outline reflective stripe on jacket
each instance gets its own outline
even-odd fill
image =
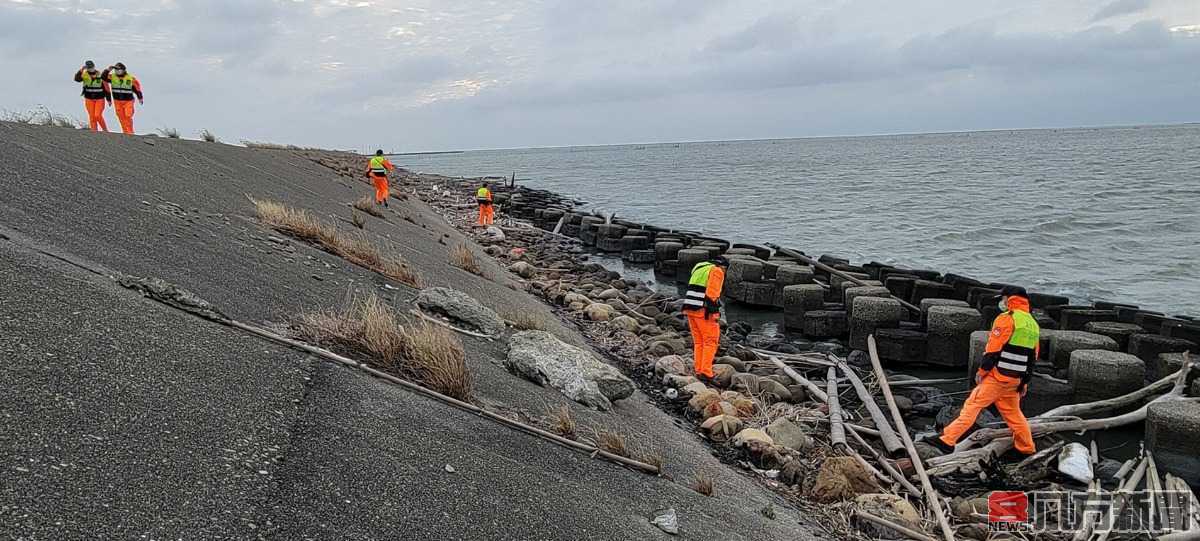
[[[706,316],[714,313],[718,313],[720,309],[720,299],[724,278],[724,270],[710,262],[701,262],[694,266],[688,283],[682,308],[686,312],[696,312],[703,311]]]
[[[127,73],[124,77],[115,74],[110,74],[109,82],[113,100],[124,101],[132,101],[137,93],[135,88],[137,84],[136,78]]]
[[[105,99],[107,95],[104,85],[104,81],[98,76],[93,76],[86,71],[81,72],[82,86],[82,97],[89,99]]]
[[[1010,310],[997,317],[994,323],[981,367],[982,372],[995,368],[1002,375],[1028,381],[1032,376],[1032,368],[1039,352],[1040,327],[1029,311],[1028,301],[1020,297],[1011,297],[1008,302]]]
[[[375,156],[370,159],[369,166],[369,170],[371,174],[379,176],[386,176],[388,163],[386,157],[380,156]]]
[[[482,187],[477,190],[476,197],[477,200],[480,204],[491,203],[493,199],[491,191],[487,187]]]

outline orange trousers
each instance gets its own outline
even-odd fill
[[[377,204],[382,204],[389,198],[389,184],[386,176],[373,175],[371,176],[375,190],[375,199]]]
[[[492,225],[494,221],[494,206],[491,204],[480,204],[479,208],[478,225]]]
[[[995,368],[983,375],[981,380],[968,397],[963,406],[959,417],[945,428],[941,437],[943,442],[952,446],[973,426],[979,413],[990,405],[995,404],[1005,422],[1013,432],[1014,446],[1020,453],[1033,454],[1036,450],[1029,425],[1020,408],[1020,394],[1019,390],[1020,380],[997,373]]]
[[[123,134],[134,134],[133,126],[134,104],[133,100],[113,100],[113,106],[121,126]]]
[[[714,376],[712,365],[719,346],[720,332],[719,315],[715,314],[705,317],[703,310],[692,313],[687,313],[687,317],[694,344],[694,369],[696,374],[705,376],[710,378]]]
[[[89,127],[90,131],[108,131],[104,117],[105,103],[105,99],[91,99],[85,98],[84,101],[86,110],[88,115]]]

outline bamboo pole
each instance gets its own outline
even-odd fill
[[[826,392],[806,378],[801,375],[778,358],[770,355],[768,358],[777,368],[781,369],[791,378],[799,384],[805,387],[808,392],[822,402],[828,402],[828,396]]]
[[[879,431],[881,440],[889,454],[894,455],[903,450],[904,446],[895,432],[887,418],[861,380],[850,366],[840,359],[833,357],[841,370],[846,376],[857,393],[860,399]]]
[[[828,411],[830,422],[830,437],[831,443],[835,448],[840,445],[844,447],[847,446],[846,436],[843,421],[839,393],[837,386],[837,369],[833,367],[829,367],[827,371],[827,397]]]
[[[850,424],[846,424],[847,432],[863,447],[867,449],[880,464],[883,469],[903,488],[914,496],[919,496],[923,493],[917,488],[884,457],[864,440],[857,432],[862,429]]]
[[[869,354],[875,374],[894,421],[916,472],[921,481],[923,490],[928,501],[928,505],[939,525],[946,541],[954,541],[955,537],[943,511],[940,496],[932,486],[921,459],[916,451],[910,435],[909,435],[901,413],[893,397],[878,355],[876,343],[873,334],[868,336],[868,346]]]
[[[1118,493],[1126,493],[1131,492],[1137,488],[1145,474],[1149,460],[1143,458],[1135,469],[1125,481],[1121,485],[1118,489]],[[1115,498],[1116,507],[1111,516],[1120,517],[1127,503],[1127,498]],[[1094,535],[1094,538],[1098,541],[1105,541],[1113,530],[1109,529]]]

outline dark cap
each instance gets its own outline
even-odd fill
[[[381,156],[384,154],[382,150],[377,150],[374,155]]]
[[[1004,297],[1015,296],[1024,297],[1028,297],[1028,294],[1025,288],[1019,286],[1007,285],[1001,291],[1001,296]]]
[[[95,65],[93,61],[92,60],[89,60],[85,61],[84,66],[89,69],[94,69]]]
[[[126,66],[121,62],[117,62],[114,66],[116,68],[122,70],[126,70]]]

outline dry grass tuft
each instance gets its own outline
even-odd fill
[[[626,438],[623,434],[606,430],[599,430],[596,436],[596,447],[616,455],[628,458],[630,457],[630,452],[626,442]]]
[[[204,129],[200,131],[201,140],[212,143],[220,142],[218,137],[208,129]]]
[[[573,440],[577,439],[577,423],[570,408],[566,405],[562,405],[555,409],[548,409],[547,413],[551,427],[551,431],[565,438]]]
[[[701,471],[697,471],[693,480],[690,488],[700,494],[710,497],[714,496],[715,486],[714,480],[708,473]]]
[[[364,196],[364,197],[354,202],[353,207],[358,210],[376,217],[381,218],[385,217],[379,209],[374,199],[370,196]]]
[[[464,244],[459,244],[450,251],[449,256],[449,260],[451,264],[473,274],[483,276],[483,271],[471,250]]]
[[[447,329],[424,322],[406,328],[401,326],[393,311],[376,295],[372,294],[350,304],[339,312],[330,311],[303,315],[295,327],[298,336],[307,341],[336,347],[364,357],[385,372],[417,382],[442,394],[467,402],[471,399],[472,378],[465,361],[465,353],[459,340]]]
[[[163,137],[174,139],[180,139],[179,131],[174,128],[167,128],[165,127],[157,129],[157,132]]]
[[[539,330],[546,331],[549,327],[549,322],[539,313],[535,311],[528,311],[526,312],[518,312],[506,318],[513,328],[520,330]]]
[[[351,224],[358,229],[365,229],[366,222],[362,215],[355,211],[352,211]]]
[[[352,235],[343,233],[334,226],[321,221],[305,210],[292,208],[276,202],[251,199],[255,206],[259,219],[272,228],[294,237],[317,245],[329,252],[402,283],[417,288],[423,287],[420,276],[399,256],[386,256],[363,235]]]
[[[645,455],[641,460],[642,462],[656,467],[661,475],[665,462],[664,457],[660,453],[654,452]]]
[[[293,150],[316,151],[321,151],[325,149],[315,148],[317,147],[304,147],[288,144],[279,144],[267,142],[252,141],[246,140],[241,140],[242,145],[248,148],[271,150]]]
[[[55,113],[45,106],[38,106],[37,108],[24,112],[18,112],[6,110],[0,112],[0,120],[10,122],[44,126],[49,126],[76,129],[84,129],[88,127],[86,123],[67,115]]]
[[[406,371],[415,379],[427,386],[443,394],[465,401],[470,401],[472,393],[472,380],[470,372],[466,365],[463,346],[456,336],[448,329],[423,321],[405,330]]]

